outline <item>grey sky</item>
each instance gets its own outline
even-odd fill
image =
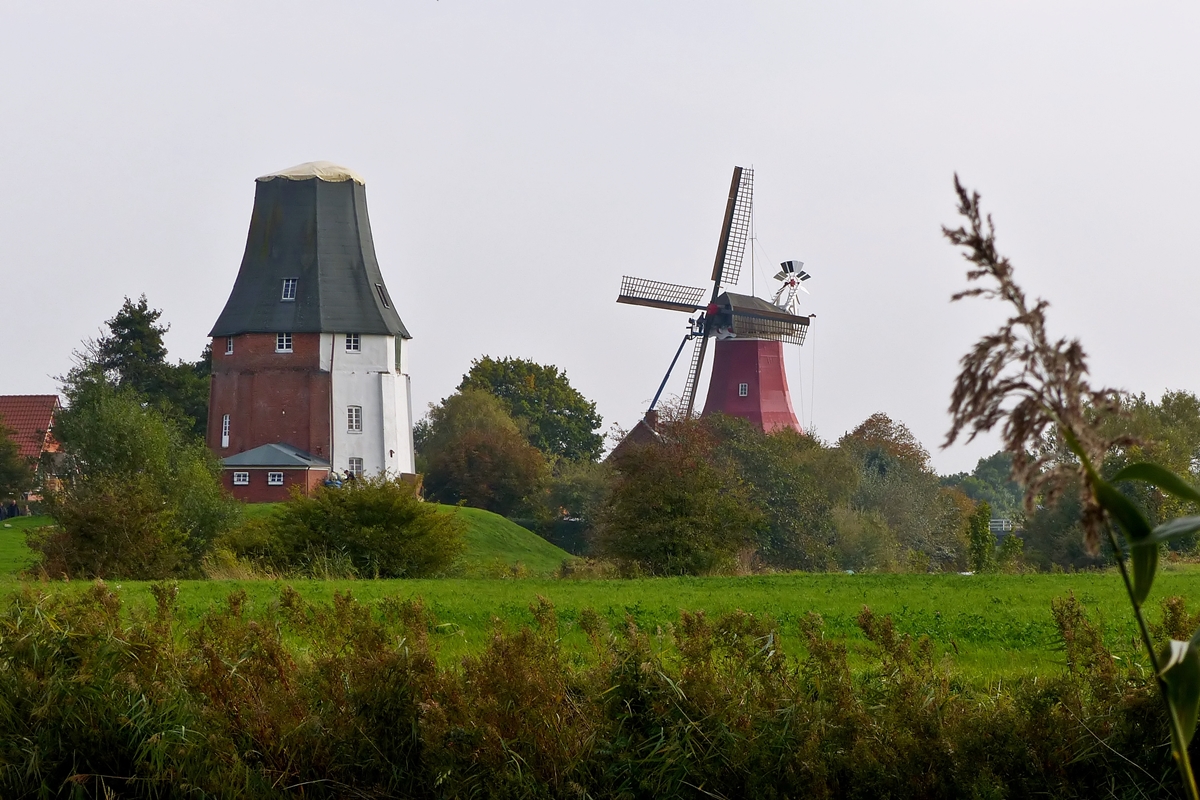
[[[365,175],[378,259],[413,340],[413,393],[417,410],[451,392],[473,357],[514,355],[559,365],[610,423],[635,423],[661,378],[687,318],[613,302],[622,273],[702,285],[709,273],[732,165],[755,166],[760,296],[780,259],[799,258],[814,275],[804,309],[818,314],[809,346],[787,350],[794,402],[804,421],[831,440],[879,409],[911,426],[944,472],[970,468],[995,442],[938,452],[957,358],[998,319],[992,309],[946,302],[962,282],[964,263],[940,238],[939,224],[953,222],[952,174],[981,191],[998,223],[1000,243],[1030,291],[1051,298],[1054,330],[1083,338],[1099,380],[1157,396],[1165,387],[1200,391],[1194,359],[1182,357],[1200,290],[1194,236],[1199,200],[1200,10],[1186,3],[954,3],[430,2],[391,3],[0,3],[0,151],[6,156],[0,194],[0,272],[3,282],[1,393],[48,393],[80,340],[93,335],[127,295],[145,294],[171,324],[171,357],[195,359],[232,286],[244,245],[256,176],[305,161],[331,159]]]

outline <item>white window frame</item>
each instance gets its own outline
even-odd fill
[[[294,302],[296,298],[298,286],[298,278],[284,278],[282,284],[281,301],[290,302]]]
[[[347,433],[361,434],[363,431],[363,423],[362,406],[352,405],[347,407]]]
[[[345,336],[345,350],[349,353],[361,353],[361,335],[358,333],[347,333]]]
[[[249,471],[233,471],[232,483],[236,486],[244,486],[249,485]]]
[[[382,283],[376,283],[375,286],[379,297],[384,307],[390,309],[391,307],[390,299]]]
[[[281,471],[269,471],[267,474],[267,486],[284,486],[284,473]]]
[[[225,355],[230,355],[234,353],[234,336],[226,336],[226,346]]]
[[[293,353],[293,341],[291,333],[277,333],[276,346],[276,353]]]
[[[348,460],[348,471],[357,478],[362,476],[364,472],[364,460],[359,457],[350,457]]]
[[[748,397],[748,392],[749,388],[748,383],[739,383],[738,388],[738,397]]]
[[[230,441],[230,433],[231,423],[230,414],[224,414],[222,418],[221,429],[221,448],[228,448]]]

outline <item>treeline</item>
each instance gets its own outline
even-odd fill
[[[416,424],[417,463],[428,499],[483,508],[508,516],[591,560],[567,566],[572,575],[687,574],[764,570],[965,571],[1084,569],[1109,564],[1112,553],[1088,553],[1081,537],[1077,493],[1067,492],[1057,502],[1024,504],[1022,490],[1011,479],[1011,456],[1001,453],[981,460],[973,473],[939,477],[925,448],[902,423],[877,413],[833,443],[786,430],[767,435],[742,420],[719,416],[690,420],[664,415],[655,442],[620,447],[606,459],[601,416],[560,369],[522,359],[482,357],[474,362],[455,391]],[[377,487],[389,497],[355,497],[363,522],[324,540],[251,520],[219,488],[220,463],[204,445],[209,355],[195,362],[168,363],[161,314],[142,299],[126,300],[99,339],[85,343],[61,385],[68,402],[54,429],[64,448],[51,465],[56,480],[40,488],[57,528],[36,534],[31,543],[43,556],[42,566],[52,575],[123,577],[198,576],[207,557],[245,559],[275,575],[300,570],[386,575],[441,574],[447,553],[460,549],[448,527],[430,556],[399,566],[385,554],[352,557],[379,516],[371,504],[395,505],[392,543],[399,548],[411,516],[402,487]],[[1167,392],[1158,402],[1131,396],[1102,423],[1129,442],[1110,453],[1102,469],[1109,476],[1131,461],[1148,460],[1200,480],[1200,400],[1188,392]],[[1156,490],[1126,486],[1125,490],[1154,524],[1187,511]],[[0,435],[0,487],[34,480],[9,440]],[[1196,549],[1195,535],[1171,540],[1171,553],[1186,558]],[[1004,519],[1017,532],[998,539],[988,528],[991,518]]]
[[[1165,713],[1156,701],[1152,677],[1133,660],[1115,658],[1078,600],[1067,598],[1053,603],[1066,668],[980,687],[955,675],[926,638],[913,639],[865,608],[857,623],[869,643],[850,667],[846,642],[828,636],[815,613],[799,622],[804,652],[785,653],[772,621],[737,611],[714,619],[686,612],[664,632],[642,631],[631,618],[611,621],[589,610],[564,623],[544,600],[530,608],[536,624],[518,631],[496,626],[481,651],[450,667],[439,662],[436,617],[418,601],[386,600],[373,607],[336,594],[331,605],[308,603],[290,588],[255,615],[240,592],[193,620],[177,608],[174,587],[157,584],[153,610],[125,609],[118,593],[99,583],[83,593],[40,594],[30,589],[0,607],[0,792],[5,796],[478,798],[807,797],[825,798],[1176,797]],[[1193,617],[1178,599],[1168,604],[1164,625],[1177,637]],[[590,643],[581,654],[563,648],[567,627],[582,629]]]
[[[929,453],[905,425],[879,412],[831,444],[787,429],[767,435],[741,418],[660,419],[657,441],[623,445],[601,462],[597,448],[550,446],[538,431],[546,416],[572,417],[575,437],[591,434],[599,424],[592,407],[556,370],[515,359],[481,359],[464,378],[460,390],[432,408],[418,430],[418,457],[431,495],[447,503],[463,502],[510,516],[600,563],[572,567],[575,574],[691,574],[755,570],[952,571],[1008,571],[1094,568],[1111,564],[1112,553],[1089,554],[1082,543],[1077,495],[1069,493],[1049,505],[1037,496],[1029,506],[1011,475],[1011,456],[1002,452],[980,460],[974,472],[940,477],[932,467]],[[1131,396],[1103,423],[1135,443],[1112,452],[1103,469],[1110,475],[1131,461],[1151,460],[1200,480],[1200,400],[1188,392],[1167,392],[1158,402]],[[1125,488],[1155,524],[1184,512],[1179,503],[1155,490]],[[558,396],[572,399],[548,415],[533,397],[553,385]],[[1172,541],[1169,554],[1189,558],[1197,546],[1195,536]],[[531,417],[528,408],[538,408],[542,419]]]

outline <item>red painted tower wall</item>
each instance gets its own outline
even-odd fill
[[[323,459],[330,458],[331,430],[330,426],[331,374],[320,369],[320,333],[297,334],[292,337],[293,353],[276,353],[276,334],[246,334],[235,336],[233,353],[226,356],[226,338],[221,336],[213,340],[213,365],[207,435],[208,447],[221,458],[268,444],[282,442]],[[224,414],[230,415],[229,446],[222,447],[222,423]]]
[[[714,340],[714,356],[711,379],[702,416],[719,413],[745,418],[768,433],[787,427],[803,432],[792,407],[783,358],[783,344],[777,340],[735,339]],[[746,384],[746,396],[740,396],[739,384]]]

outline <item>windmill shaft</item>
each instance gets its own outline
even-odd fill
[[[656,408],[657,404],[684,347],[688,341],[695,337],[690,333],[683,338],[653,399],[648,410],[652,411]]]

